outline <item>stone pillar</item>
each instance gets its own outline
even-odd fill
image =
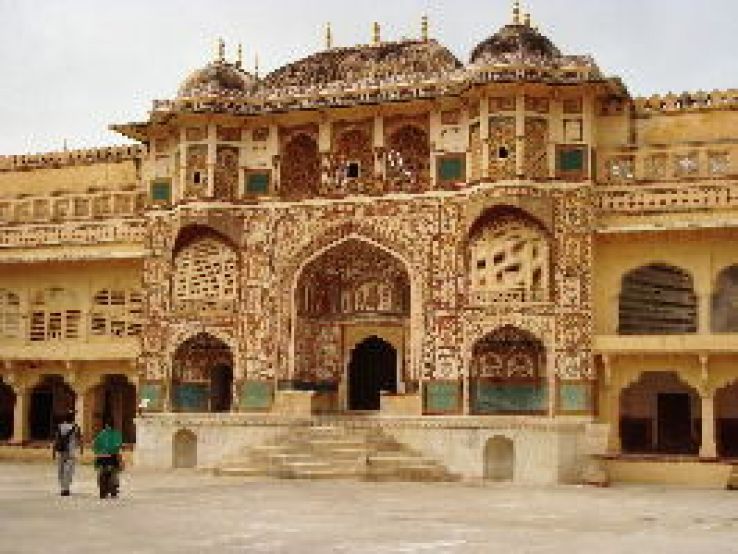
[[[180,130],[180,142],[178,147],[180,151],[178,173],[178,183],[173,183],[172,198],[172,203],[176,203],[182,200],[185,195],[187,180],[187,141],[186,128],[182,127]]]
[[[602,358],[605,389],[608,395],[607,408],[610,427],[607,443],[607,454],[614,455],[620,454],[622,448],[620,432],[620,398],[621,388],[613,383],[612,376],[611,357],[603,354]]]
[[[710,390],[701,391],[701,424],[702,430],[701,445],[699,455],[701,459],[713,459],[717,458],[717,452],[715,432],[714,391]]]
[[[525,121],[526,117],[525,108],[525,94],[519,94],[516,98],[516,174],[518,178],[522,178],[525,173]]]
[[[207,128],[208,135],[207,174],[207,198],[214,198],[215,194],[215,169],[217,158],[217,134],[216,124],[210,123]]]
[[[483,180],[489,179],[489,163],[490,165],[489,150],[489,98],[485,96],[482,96],[479,101],[480,127],[480,139],[482,146],[480,164],[481,164],[480,173],[480,178]]]
[[[22,444],[29,439],[29,427],[28,423],[30,411],[31,388],[25,387],[14,387],[15,398],[14,413],[14,422],[13,434],[11,442],[15,444]]]

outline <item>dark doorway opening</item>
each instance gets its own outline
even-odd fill
[[[385,341],[377,337],[370,337],[359,344],[353,351],[349,367],[349,410],[380,410],[380,395],[382,391],[392,393],[397,393],[397,353],[394,347]]]
[[[10,440],[13,434],[14,420],[15,394],[12,388],[8,385],[0,381],[0,441]]]
[[[686,393],[660,393],[657,397],[657,415],[658,419],[657,426],[658,431],[657,438],[657,448],[660,453],[677,454],[688,454],[696,452],[696,442],[693,438],[690,395]]]
[[[32,390],[30,400],[29,426],[31,440],[50,440],[53,436],[55,427],[70,411],[74,410],[76,396],[74,392],[64,381],[61,376],[47,376]]]
[[[230,366],[220,365],[212,369],[210,376],[211,408],[211,412],[228,412],[231,410],[233,394],[233,371]]]
[[[95,404],[93,427],[91,436],[96,435],[102,428],[106,421],[122,433],[124,443],[135,443],[135,425],[134,420],[136,416],[137,395],[135,386],[129,381],[125,375],[120,374],[116,375],[107,375],[99,387],[94,390]]]

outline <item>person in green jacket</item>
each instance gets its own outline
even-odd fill
[[[112,427],[109,421],[105,421],[103,428],[96,436],[93,443],[93,450],[95,454],[95,465],[98,475],[98,485],[100,494],[100,498],[105,498],[109,495],[114,498],[118,496],[119,486],[119,474],[122,469],[122,461],[120,452],[122,445],[122,436],[120,432]]]

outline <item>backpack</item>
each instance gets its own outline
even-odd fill
[[[69,451],[69,444],[72,434],[77,432],[78,428],[76,424],[73,424],[71,428],[67,433],[63,433],[59,430],[55,438],[54,445],[54,451],[60,453],[64,453]]]

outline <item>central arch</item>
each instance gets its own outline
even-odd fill
[[[349,366],[355,345],[368,337],[379,337],[391,344],[395,351],[397,381],[407,383],[407,374],[410,336],[411,281],[406,262],[390,250],[370,240],[351,235],[336,242],[315,253],[296,271],[292,294],[293,308],[289,382],[296,388],[332,393],[339,407],[349,408]]]
[[[390,344],[377,336],[371,336],[363,341],[354,348],[348,368],[348,386],[349,396],[348,409],[353,410],[380,410],[381,392],[397,393],[397,350]]]

